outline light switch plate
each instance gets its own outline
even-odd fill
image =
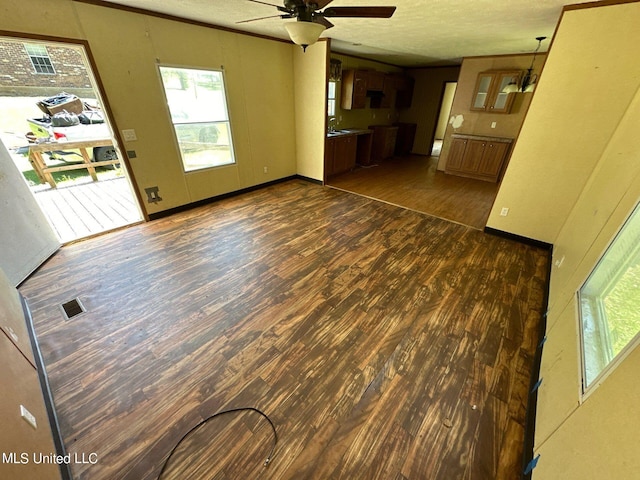
[[[137,137],[134,129],[125,129],[123,130],[122,131],[123,137],[125,141],[136,141]]]

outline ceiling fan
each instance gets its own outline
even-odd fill
[[[275,7],[280,13],[275,15],[246,20],[236,23],[246,23],[271,18],[279,17],[284,19],[297,18],[297,22],[287,22],[285,26],[293,42],[302,46],[304,51],[310,45],[316,42],[323,31],[334,26],[327,18],[347,17],[356,18],[390,18],[396,10],[395,6],[330,7],[325,8],[333,0],[284,0],[284,7],[259,0],[249,0],[249,1]]]

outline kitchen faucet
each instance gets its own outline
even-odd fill
[[[329,133],[333,133],[335,130],[336,117],[330,117],[328,121],[328,131]]]

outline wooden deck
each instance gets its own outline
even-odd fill
[[[246,406],[260,408],[274,421],[280,439],[270,466],[262,466],[274,440],[267,422],[253,412],[220,416],[190,436],[174,456],[163,479],[242,479],[511,480],[520,478],[526,404],[546,282],[548,252],[486,234],[481,231],[338,190],[294,180],[64,247],[20,287],[31,307],[66,445],[71,453],[99,456],[96,464],[71,464],[75,479],[155,480],[169,452],[182,436],[204,418],[223,409]],[[88,312],[66,321],[58,305],[78,296]]]
[[[84,183],[53,189],[38,190],[33,193],[37,201],[62,243],[68,242],[87,237],[137,222],[143,220],[136,204],[135,199],[126,179],[121,177],[112,179]]]
[[[478,229],[483,229],[498,191],[498,184],[446,174],[436,170],[438,157],[412,155],[404,157],[395,157],[376,166],[367,168],[359,167],[350,172],[345,173],[329,178],[327,185],[407,208]]]

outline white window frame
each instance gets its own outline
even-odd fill
[[[170,120],[173,130],[175,142],[182,161],[182,165],[184,173],[192,173],[214,168],[226,167],[236,164],[235,151],[231,123],[231,114],[228,107],[229,104],[226,86],[226,82],[224,69],[220,69],[196,66],[189,66],[169,64],[158,64],[158,71],[159,79],[166,103]],[[173,119],[171,110],[167,96],[166,86],[162,77],[162,68],[174,69],[190,71],[214,72],[220,74],[224,105],[224,110],[226,114],[226,120],[219,121],[199,122],[178,122]],[[196,167],[189,167],[183,150],[180,144],[178,133],[176,129],[176,125],[195,125],[199,123],[219,123],[224,124],[228,132],[228,136],[231,161],[219,164],[215,163]]]
[[[24,43],[25,50],[29,58],[35,73],[39,75],[55,75],[56,72],[47,49],[45,45],[37,43]],[[35,51],[36,49],[40,51]]]
[[[333,118],[336,116],[336,112],[337,104],[336,106],[337,98],[337,91],[338,85],[337,81],[329,80],[329,85],[327,89],[327,114],[328,118]],[[331,89],[331,84],[333,84],[333,96],[330,95]],[[331,107],[331,103],[333,100],[333,110]]]
[[[616,262],[610,273],[610,278],[605,285],[599,286],[597,294],[582,294],[598,269],[606,263],[607,257],[615,246],[617,241],[629,240],[623,237],[629,230],[625,228],[634,222],[632,228],[637,229],[640,222],[640,203],[638,203],[630,213],[623,224],[606,247],[595,266],[581,286],[576,295],[578,315],[578,323],[580,343],[581,391],[581,400],[584,401],[617,367],[640,343],[640,327],[635,334],[617,354],[610,350],[603,355],[603,365],[599,372],[587,384],[587,350],[594,349],[587,347],[589,340],[585,334],[585,322],[598,323],[597,327],[601,329],[603,337],[608,337],[608,331],[604,331],[606,327],[606,312],[602,304],[602,299],[614,288],[621,277],[626,273],[629,262]],[[640,237],[637,237],[635,245],[631,247],[631,255],[628,260],[635,259],[640,247]],[[583,300],[590,303],[598,312],[594,315],[589,314],[583,307]],[[635,231],[631,231],[631,240],[633,244]],[[610,343],[604,347],[610,349]],[[640,309],[640,296],[638,303]]]

